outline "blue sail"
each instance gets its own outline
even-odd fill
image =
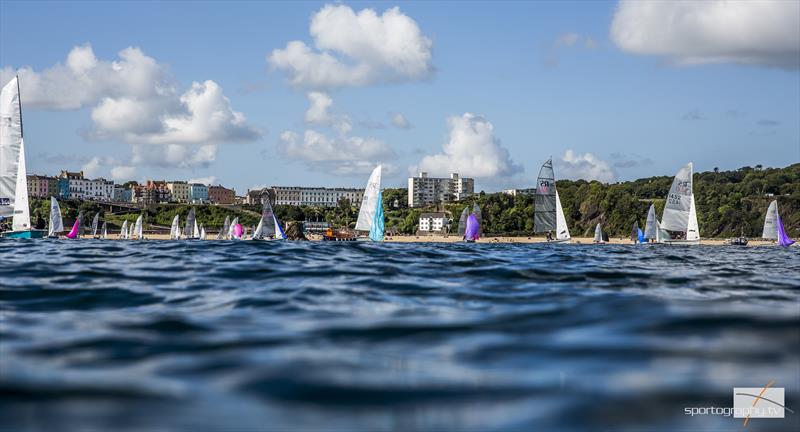
[[[639,228],[637,228],[638,232],[638,242],[641,243],[647,243],[647,240],[644,235],[643,231]]]
[[[384,240],[384,214],[383,207],[382,192],[379,190],[377,198],[377,207],[373,219],[371,228],[369,232],[369,238],[373,241],[380,242]]]

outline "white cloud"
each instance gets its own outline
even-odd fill
[[[413,127],[412,125],[403,114],[399,113],[393,113],[391,119],[392,125],[398,128],[403,129],[408,129]]]
[[[554,160],[556,172],[559,178],[574,179],[597,180],[604,183],[614,182],[616,179],[616,173],[609,163],[599,159],[591,153],[580,154],[568,149],[562,158]]]
[[[384,160],[393,158],[396,153],[384,142],[377,139],[347,136],[330,137],[315,130],[306,130],[302,137],[292,131],[285,131],[280,134],[279,150],[287,158],[306,162],[311,169],[337,174],[343,174],[369,173],[368,167]]]
[[[372,9],[363,9],[357,13],[347,5],[326,5],[312,16],[309,32],[314,42],[314,50],[301,41],[291,41],[282,49],[273,50],[267,60],[272,66],[285,72],[291,85],[299,87],[324,89],[347,86],[363,86],[376,83],[410,81],[425,79],[433,74],[431,46],[432,42],[424,36],[416,22],[401,12],[398,7],[388,9],[380,16]]]
[[[177,144],[155,145],[142,144],[132,146],[132,154],[131,165],[138,166],[155,166],[167,168],[171,167],[184,168],[208,167],[216,158],[217,150],[217,145],[185,145]]]
[[[100,159],[97,157],[93,157],[90,161],[83,165],[81,169],[86,177],[93,178],[97,176],[100,172],[101,168]]]
[[[190,179],[186,182],[190,183],[198,183],[206,185],[211,185],[215,184],[216,180],[216,176],[206,176],[208,177],[194,178]]]
[[[121,166],[116,166],[111,169],[111,178],[116,182],[122,182],[127,181],[133,179],[136,173],[136,168],[132,166],[119,165]]]
[[[331,123],[331,119],[330,115],[327,110],[332,106],[333,102],[332,98],[328,94],[321,92],[309,92],[307,96],[310,105],[305,114],[305,122],[312,124],[322,124],[326,125]]]
[[[98,60],[89,44],[74,47],[69,53],[65,62],[40,71],[26,67],[19,71],[23,103],[29,109],[61,110],[91,107],[92,130],[86,134],[90,139],[117,140],[136,145],[162,145],[166,148],[149,147],[154,156],[145,157],[134,150],[134,164],[154,164],[164,166],[167,161],[178,159],[158,159],[157,155],[181,153],[173,146],[201,146],[202,160],[189,162],[189,166],[214,161],[206,157],[216,155],[215,145],[226,142],[245,142],[257,139],[262,135],[258,129],[248,124],[244,115],[234,109],[218,84],[213,81],[195,82],[183,94],[179,93],[177,84],[168,67],[147,56],[138,48],[129,47],[119,52],[119,59],[115,61]],[[15,74],[9,66],[0,70],[0,82],[9,79]],[[188,166],[182,158],[177,166]],[[182,152],[189,153],[192,149],[186,148]]]
[[[418,166],[417,170],[445,176],[452,172],[457,172],[466,177],[488,178],[499,177],[509,177],[518,172],[522,172],[522,167],[512,161],[508,151],[494,135],[493,125],[482,117],[470,113],[466,113],[461,116],[451,116],[447,121],[450,128],[450,137],[448,142],[443,145],[443,153],[423,157]]]
[[[796,69],[800,67],[800,26],[797,21],[800,14],[800,2],[789,0],[735,1],[708,0],[704,1],[665,1],[621,0],[618,6],[610,30],[613,41],[623,50],[630,53],[662,56],[677,64],[684,65],[729,62]]]

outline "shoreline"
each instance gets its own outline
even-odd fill
[[[385,237],[385,243],[462,243],[462,238],[456,235],[450,236],[411,236],[397,236]],[[542,237],[527,237],[521,236],[517,237],[507,236],[488,236],[480,239],[475,243],[510,244],[524,244],[547,243],[546,239]],[[700,245],[708,245],[719,246],[726,245],[726,239],[700,239]],[[629,238],[610,238],[606,244],[621,245],[635,245]],[[572,237],[570,242],[565,244],[586,244],[593,245],[593,238],[585,237]],[[762,246],[775,245],[775,241],[769,241],[758,239],[749,240],[748,246]],[[145,240],[170,240],[169,234],[145,234]],[[307,235],[308,241],[315,242],[322,242],[322,235]],[[217,241],[214,234],[209,234],[208,238],[203,241]],[[119,240],[116,235],[109,235],[108,240]],[[91,238],[89,235],[83,238]]]

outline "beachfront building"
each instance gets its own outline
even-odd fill
[[[437,212],[435,213],[422,213],[419,218],[418,231],[421,233],[441,233],[445,232],[448,224],[448,219],[445,213],[441,212]]]
[[[208,186],[208,199],[211,203],[226,204],[234,204],[236,195],[235,194],[235,190],[226,188],[220,185],[214,186]]]
[[[351,205],[359,206],[363,197],[364,189],[350,188],[301,187],[272,186],[270,194],[274,201],[274,204],[279,205],[331,207],[337,206],[342,199],[346,199],[350,201]]]
[[[428,177],[427,172],[420,172],[418,176],[408,178],[408,207],[421,207],[441,203],[460,201],[474,194],[474,179],[460,177],[458,173],[452,173],[449,178],[438,178]]]
[[[119,185],[115,185],[114,189],[113,198],[113,202],[133,202],[134,200],[133,188],[125,188]]]
[[[209,200],[209,188],[207,185],[200,183],[190,183],[189,186],[189,202],[197,204],[207,203]]]
[[[27,180],[28,193],[31,198],[48,198],[51,196],[59,197],[58,179],[50,176],[28,175]]]
[[[143,204],[147,204],[162,203],[171,201],[171,195],[166,181],[147,180],[145,184],[146,185],[136,186],[132,189],[132,201]]]
[[[109,181],[102,178],[94,179],[88,179],[84,177],[83,171],[77,172],[71,172],[62,170],[58,178],[65,179],[68,181],[68,198],[99,201],[112,201],[114,192],[114,185],[113,181]]]
[[[190,185],[185,181],[173,181],[166,184],[171,196],[172,201],[176,202],[185,203],[190,201]]]

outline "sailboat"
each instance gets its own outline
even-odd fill
[[[230,217],[226,216],[222,229],[220,230],[218,234],[217,239],[229,239],[230,237],[229,233],[230,231]]]
[[[673,244],[699,244],[700,239],[693,188],[693,164],[690,162],[677,172],[670,189],[663,212],[660,226],[668,235],[660,239],[660,243]]]
[[[552,168],[552,158],[544,163],[541,167],[537,181],[537,188],[534,197],[534,233],[548,233],[555,231],[556,234],[554,239],[548,238],[548,241],[560,243],[569,242],[571,238],[566,222],[558,193],[556,187],[553,166]]]
[[[263,205],[262,216],[257,226],[253,231],[252,239],[257,240],[262,240],[285,239],[286,237],[276,217],[268,199],[264,199]]]
[[[603,233],[601,224],[599,222],[596,226],[594,236],[593,242],[597,244],[602,244],[607,242],[608,240],[608,236]]]
[[[669,238],[669,234],[663,229],[656,215],[655,205],[651,203],[646,221],[646,224],[642,242],[653,241],[657,243],[660,243],[662,239]]]
[[[180,239],[180,238],[179,215],[176,214],[173,219],[172,222],[170,230],[170,239],[172,240],[176,240]]]
[[[28,198],[26,161],[23,136],[22,111],[18,77],[15,77],[0,90],[0,217],[5,218],[12,216],[12,230],[0,234],[0,236],[8,238],[44,238],[46,230],[36,230],[31,228]]]
[[[192,207],[189,212],[187,216],[186,223],[183,232],[183,237],[186,239],[199,239],[199,230],[197,225],[195,209],[196,208]]]
[[[101,237],[103,239],[107,239],[107,225],[106,221],[103,221],[101,232],[102,232]]]
[[[380,189],[382,168],[379,164],[373,171],[370,176],[364,193],[355,229],[358,231],[365,231],[369,232],[368,239],[375,242],[382,242],[384,239],[384,234],[385,222],[384,217],[382,193]]]
[[[51,197],[50,214],[48,228],[48,238],[58,238],[58,233],[59,233],[64,231],[63,220],[61,214],[60,208],[58,202],[55,197]]]
[[[206,238],[206,232],[204,227],[201,223],[200,228],[200,234],[199,236],[200,240],[205,240]]]
[[[75,220],[72,228],[70,232],[65,237],[72,239],[77,239],[81,237],[82,226],[83,212],[80,212]]]
[[[92,221],[91,229],[93,238],[97,238],[97,234],[99,221],[99,213],[96,213]]]
[[[464,237],[464,241],[470,243],[474,242],[480,238],[480,223],[475,213],[474,212],[469,214],[467,218]]]
[[[778,245],[787,247],[795,243],[786,233],[778,209],[777,200],[771,201],[771,203],[766,214],[762,235],[763,239],[777,240]]]
[[[136,236],[136,238],[140,240],[144,239],[143,234],[143,216],[140,214],[137,219],[134,226],[133,235],[130,237]]]
[[[239,222],[238,217],[235,217],[231,223],[228,235],[228,238],[232,240],[241,240],[244,233],[243,227]]]
[[[466,230],[466,225],[468,217],[470,213],[469,210],[469,206],[468,206],[463,209],[463,210],[459,219],[458,231],[457,231],[460,236],[464,237]]]
[[[128,221],[124,219],[121,229],[119,237],[121,239],[128,239]]]

